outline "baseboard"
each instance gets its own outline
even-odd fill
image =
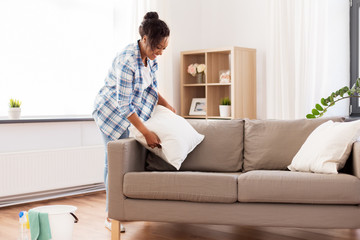
[[[8,196],[0,198],[0,208],[10,206],[33,202],[59,198],[69,196],[73,196],[83,194],[91,193],[95,192],[104,191],[105,189],[104,183],[97,183],[95,184],[91,184],[73,187],[58,189],[51,190],[24,194]]]

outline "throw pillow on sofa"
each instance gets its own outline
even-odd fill
[[[148,147],[145,137],[132,125],[129,129],[131,135],[145,147],[152,152],[166,161],[178,170],[186,157],[204,138],[204,135],[199,134],[185,119],[177,115],[168,109],[160,105],[157,105],[150,119],[144,122],[144,125],[151,131],[155,132],[160,139],[162,148],[153,148]]]
[[[340,123],[339,122],[327,121],[315,129],[310,135],[297,153],[288,167],[291,171],[313,172],[318,173],[328,173],[337,174],[339,169],[343,168],[350,154],[353,144],[359,136],[360,132],[360,120],[357,121]]]
[[[253,170],[286,170],[295,155],[301,147],[307,138],[316,127],[329,120],[340,122],[344,121],[344,118],[338,117],[334,117],[332,118],[309,119],[289,120],[245,120],[244,145],[244,162],[243,171],[245,172]]]

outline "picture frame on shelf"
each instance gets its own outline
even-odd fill
[[[206,98],[193,98],[192,101],[189,113],[189,115],[206,115]]]

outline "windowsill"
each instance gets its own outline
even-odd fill
[[[22,117],[19,119],[10,119],[7,117],[0,117],[0,124],[4,124],[23,123],[35,123],[54,122],[68,122],[87,121],[93,121],[93,119],[90,115],[86,115],[82,116],[80,115],[78,116],[38,116],[30,117],[32,116],[26,117],[27,116]]]
[[[350,121],[359,120],[360,120],[360,113],[352,113],[347,119]]]

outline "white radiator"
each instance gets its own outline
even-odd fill
[[[86,186],[93,187],[99,184],[103,186],[104,150],[103,145],[98,146],[84,147],[75,148],[59,149],[39,151],[34,151],[7,153],[0,153],[0,205],[4,206],[12,199],[18,199],[18,202],[30,196],[36,196],[36,192],[43,196],[48,192],[54,195],[58,189],[58,193],[63,193],[69,190],[74,189],[79,186]],[[81,187],[77,189],[85,189]]]

